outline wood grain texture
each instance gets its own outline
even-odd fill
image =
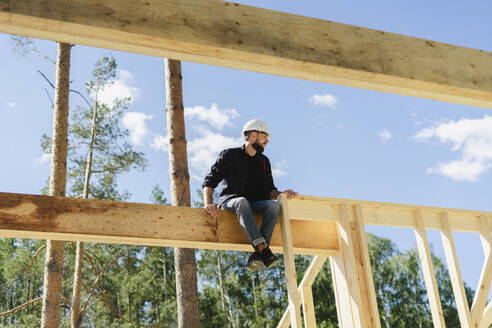
[[[229,212],[221,211],[217,220],[210,217],[204,209],[146,204],[105,201],[6,193],[0,193],[0,236],[9,237],[61,240],[76,240],[90,242],[113,243],[158,246],[170,246],[230,250],[252,251],[252,248],[240,226],[236,216]],[[329,255],[338,252],[335,222],[312,222],[292,220],[294,253],[298,254],[315,255]],[[282,253],[282,239],[279,226],[274,231],[271,247],[273,251]],[[305,238],[307,232],[315,238]]]
[[[337,84],[439,100],[488,108],[492,108],[492,53],[391,33],[216,0],[14,0],[0,0],[0,32],[9,33],[169,58]]]

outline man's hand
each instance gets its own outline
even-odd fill
[[[297,197],[298,195],[298,193],[293,191],[294,190],[289,189],[282,192],[283,193],[286,195],[287,199],[292,199]]]
[[[218,216],[218,209],[216,205],[214,204],[208,204],[210,205],[206,205],[205,208],[208,213],[212,218],[216,219]]]

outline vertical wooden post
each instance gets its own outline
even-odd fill
[[[312,292],[312,288],[311,286],[303,285],[305,286],[301,286],[301,293],[303,313],[304,322],[304,326],[307,328],[315,328],[316,326],[313,297]]]
[[[381,324],[380,323],[379,313],[373,279],[368,247],[361,206],[358,204],[354,206],[355,223],[353,226],[353,234],[352,236],[357,266],[361,288],[362,299],[364,310],[364,327],[369,327],[380,328]]]
[[[471,327],[480,327],[480,322],[484,313],[485,306],[492,281],[492,241],[490,228],[487,219],[485,215],[481,215],[479,219],[480,229],[480,237],[484,252],[484,261],[478,285],[476,289],[471,312]]]
[[[434,327],[445,327],[445,323],[442,309],[439,294],[432,263],[430,251],[423,222],[422,211],[418,208],[415,212],[415,233],[417,245],[425,283],[426,287],[431,311]]]
[[[337,305],[338,319],[340,328],[352,327],[365,328],[362,314],[364,310],[361,301],[361,293],[359,279],[357,275],[357,271],[355,255],[352,238],[352,234],[347,211],[349,210],[343,202],[340,206],[340,221],[338,225],[339,246],[340,250],[339,254],[330,258],[335,295]]]
[[[468,303],[466,296],[455,247],[453,236],[450,228],[447,211],[441,214],[441,236],[449,273],[450,277],[461,327],[470,327],[471,317]]]
[[[302,328],[299,295],[297,289],[297,281],[295,268],[294,255],[292,244],[292,239],[289,218],[287,201],[284,195],[281,195],[279,200],[281,205],[280,219],[283,244],[283,253],[288,294],[291,326],[294,328]]]

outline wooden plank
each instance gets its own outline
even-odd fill
[[[484,313],[481,320],[479,328],[488,328],[492,323],[492,302],[489,302],[485,308]]]
[[[441,218],[442,229],[441,230],[441,236],[449,273],[453,290],[461,327],[470,327],[471,317],[468,303],[461,274],[452,233],[449,225],[449,221],[447,213],[443,211]]]
[[[0,0],[0,31],[8,33],[163,57],[317,81],[452,102],[492,109],[492,53],[380,31],[216,0],[149,0],[142,2],[130,0],[83,0],[77,1],[55,0]]]
[[[354,249],[357,244],[356,256],[358,271],[360,270],[362,276],[360,280],[363,287],[361,290],[361,294],[363,294],[364,304],[364,317],[366,321],[365,327],[369,327],[380,328],[380,320],[376,296],[372,272],[366,235],[364,225],[364,221],[361,208],[359,204],[354,206],[355,217],[356,221],[353,225],[352,232],[353,230]]]
[[[302,304],[304,323],[304,327],[315,328],[316,328],[316,324],[314,306],[312,291],[312,287],[311,286],[307,286],[303,285],[305,286],[301,286],[301,294]]]
[[[338,226],[339,230],[339,245],[340,251],[338,255],[331,257],[335,278],[334,283],[334,289],[337,289],[338,298],[337,306],[341,315],[339,321],[341,327],[364,327],[364,311],[361,294],[361,287],[357,272],[357,267],[350,223],[348,217],[348,209],[345,203],[340,204],[340,222]]]
[[[420,210],[415,210],[415,234],[420,261],[422,268],[425,283],[432,316],[434,327],[445,327],[445,323],[438,290],[432,263],[431,255],[423,222],[422,214]]]
[[[251,246],[240,226],[235,214],[221,210],[217,220],[211,218],[204,209],[194,208],[80,199],[7,193],[0,193],[0,236],[15,238],[27,238],[57,240],[74,240],[90,242],[113,243],[158,246],[169,246],[229,250],[251,251]],[[294,252],[298,254],[332,254],[338,250],[338,244],[335,223],[330,222],[320,225],[314,222],[291,220],[293,231],[292,239]],[[273,251],[283,253],[283,247],[280,229],[276,228],[273,235],[271,245]],[[313,234],[314,238],[305,238],[305,233]]]
[[[478,285],[475,291],[475,293],[471,311],[471,323],[472,327],[479,327],[484,311],[492,280],[492,241],[490,228],[484,214],[479,219],[481,229],[480,236],[481,241],[484,251],[484,261]]]
[[[281,319],[276,327],[277,328],[289,328],[290,326],[290,310],[289,312],[290,307],[288,305],[286,312],[285,310]]]
[[[281,205],[280,220],[284,252],[283,254],[284,260],[285,272],[287,284],[288,298],[290,310],[290,319],[292,328],[302,328],[299,295],[297,289],[297,282],[295,265],[290,222],[289,223],[288,205],[286,201],[286,197],[281,193],[279,200]]]
[[[289,201],[289,211],[291,219],[315,221],[338,221],[339,217],[339,206],[343,203],[347,204],[349,208],[348,216],[350,221],[355,221],[355,212],[352,207],[359,204],[364,218],[364,223],[370,225],[390,226],[397,227],[414,228],[414,212],[419,209],[422,213],[425,229],[441,230],[441,213],[447,211],[450,227],[453,231],[470,232],[480,232],[480,227],[477,218],[481,215],[485,215],[489,224],[492,225],[492,212],[485,212],[481,211],[414,205],[359,200],[301,195],[297,198]]]
[[[341,248],[339,255],[330,257],[330,266],[331,270],[333,287],[337,311],[338,327],[343,328],[349,328],[353,327],[353,321],[350,300],[349,293],[347,292],[348,288],[348,282],[346,278],[345,280],[346,275],[345,264],[343,260],[343,254],[344,250]]]
[[[306,289],[311,287],[314,281],[326,260],[327,256],[315,256],[308,267],[298,288],[298,292],[300,297],[302,298],[305,327],[312,327],[310,326],[313,322],[315,328],[315,320],[314,311],[309,310],[314,308],[314,306],[312,298],[312,294],[306,293],[302,297],[302,289],[305,288]],[[290,323],[290,319],[289,315],[290,307],[288,307],[284,313],[282,317],[277,326],[277,328],[289,327]]]

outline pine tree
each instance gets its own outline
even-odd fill
[[[165,58],[166,94],[167,130],[170,139],[169,144],[169,153],[171,193],[172,205],[179,206],[190,206],[191,204],[189,185],[189,175],[187,161],[185,125],[184,122],[184,111],[182,91],[182,85],[181,62]],[[178,326],[181,328],[196,328],[200,327],[200,320],[195,253],[195,249],[175,248],[174,252],[175,260],[176,283],[178,312]]]

